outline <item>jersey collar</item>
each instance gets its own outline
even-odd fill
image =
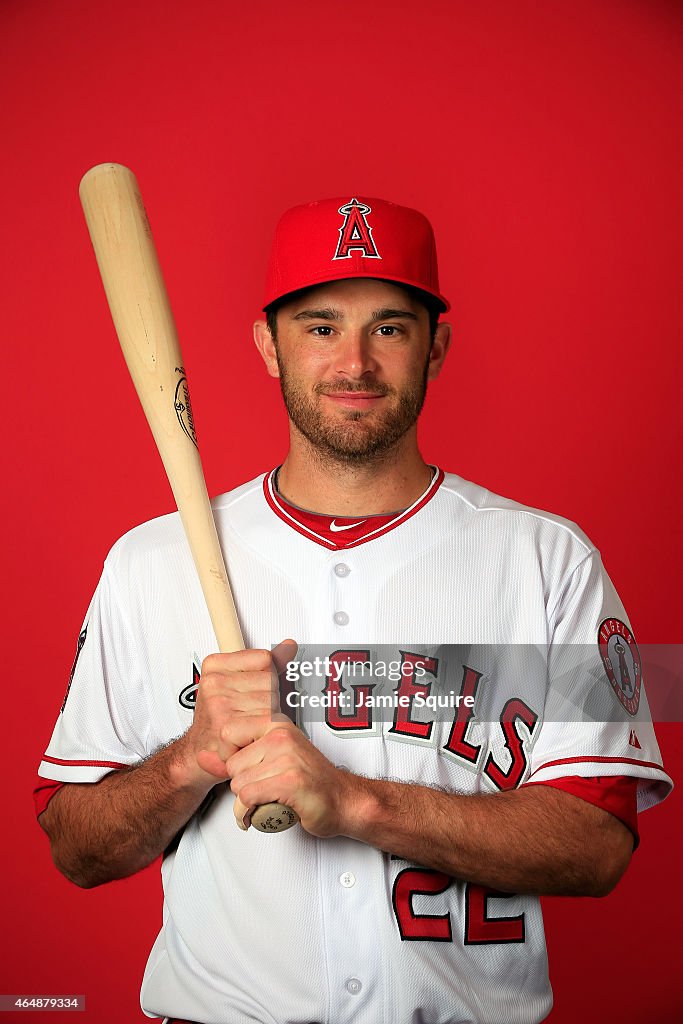
[[[265,498],[272,511],[290,527],[309,539],[330,550],[348,549],[375,539],[398,527],[427,504],[435,494],[444,479],[444,471],[435,467],[431,482],[426,489],[411,506],[397,513],[364,517],[328,516],[301,509],[286,502],[277,491],[275,484],[278,466],[264,477],[263,485]]]

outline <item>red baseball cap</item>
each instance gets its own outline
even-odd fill
[[[426,217],[418,211],[376,198],[355,196],[318,201],[292,208],[284,214],[277,225],[267,274],[264,309],[277,300],[295,291],[327,282],[352,278],[376,278],[412,286],[432,296],[445,313],[451,306],[439,291],[436,247],[432,227]]]

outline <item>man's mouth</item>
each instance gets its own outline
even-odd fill
[[[367,387],[352,387],[333,388],[328,390],[324,386],[318,389],[320,394],[337,405],[356,410],[370,409],[379,403],[387,394],[389,389],[383,388],[371,389]]]
[[[376,392],[360,391],[343,392],[345,391],[337,391],[333,392],[323,392],[323,396],[337,404],[349,407],[355,409],[364,409],[373,407],[383,399],[386,395]]]

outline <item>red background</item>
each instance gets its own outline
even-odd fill
[[[2,134],[4,380],[8,388],[5,427],[4,743],[3,940],[0,989],[3,993],[86,993],[89,1008],[78,1020],[115,1024],[143,1020],[136,1001],[142,968],[161,916],[157,866],[126,882],[83,893],[58,876],[30,808],[32,776],[61,703],[80,625],[108,547],[130,526],[171,509],[172,499],[117,347],[77,197],[78,179],[92,164],[112,160],[132,165],[140,180],[164,267],[190,372],[197,426],[212,494],[270,468],[284,454],[286,433],[276,384],[267,378],[250,341],[250,323],[258,313],[270,232],[280,211],[296,203],[357,190],[419,207],[431,217],[437,231],[443,290],[452,298],[455,341],[448,368],[430,392],[422,429],[422,449],[431,460],[504,494],[577,520],[600,548],[641,642],[681,642],[681,353],[683,8],[665,0],[516,0],[318,3],[132,2],[5,0],[0,9]],[[605,900],[547,900],[547,931],[556,1004],[551,1023],[680,1021],[680,798],[642,817],[642,845],[620,887]],[[658,727],[664,759],[674,777],[681,775],[681,724]]]

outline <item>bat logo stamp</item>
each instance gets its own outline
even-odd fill
[[[185,374],[184,367],[176,367],[176,371],[182,375],[178,381],[176,387],[174,402],[176,413],[180,424],[183,430],[197,448],[198,447],[187,380]]]

